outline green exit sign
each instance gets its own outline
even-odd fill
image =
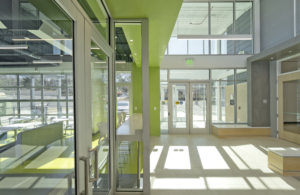
[[[193,66],[193,59],[186,59],[186,66]]]

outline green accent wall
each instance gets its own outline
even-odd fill
[[[132,66],[132,73],[131,77],[132,81],[132,103],[133,109],[132,107],[133,113],[142,113],[142,69],[141,67],[137,67],[135,63],[133,63]],[[137,110],[135,110],[135,107],[137,107]]]
[[[149,103],[150,109],[150,136],[160,136],[160,68],[158,67],[150,67],[149,70],[149,97],[150,105]],[[156,107],[156,110],[154,110],[154,107]]]

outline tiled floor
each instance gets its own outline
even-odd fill
[[[291,147],[300,149],[300,145],[294,144],[283,140],[272,138],[241,138],[219,139],[209,135],[163,135],[159,137],[151,137],[150,148],[152,151],[150,156],[151,186],[151,194],[158,195],[220,195],[269,195],[300,195],[300,181],[293,177],[284,177],[274,172],[267,167],[267,152],[268,148],[272,148]]]

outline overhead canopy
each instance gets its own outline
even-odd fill
[[[125,0],[127,1],[120,0],[106,0],[106,2],[114,19],[132,19],[136,18],[138,19],[145,18],[149,18],[149,67],[160,67],[161,62],[163,58],[165,52],[179,12],[183,1],[184,0]]]

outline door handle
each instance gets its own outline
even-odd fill
[[[99,148],[98,146],[94,148],[89,150],[89,152],[95,152],[95,163],[94,174],[94,178],[90,178],[91,173],[92,163],[90,162],[91,158],[85,157],[80,157],[80,160],[84,161],[84,167],[85,173],[84,177],[85,183],[85,189],[79,194],[82,195],[88,195],[89,191],[89,183],[92,182],[97,181],[99,178],[98,157],[98,148]]]
[[[89,150],[89,152],[94,152],[95,154],[95,161],[94,174],[94,178],[90,178],[89,181],[90,182],[97,181],[99,178],[99,172],[98,163],[99,165],[98,160],[98,149],[99,147],[98,146],[94,148]]]
[[[84,178],[85,182],[85,189],[79,194],[82,195],[88,195],[89,191],[89,168],[90,170],[89,166],[90,168],[89,163],[89,158],[85,157],[81,157],[80,160],[84,161],[85,177],[84,175],[85,179]]]

